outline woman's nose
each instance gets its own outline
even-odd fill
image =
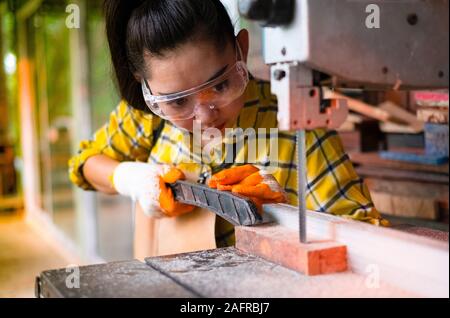
[[[216,121],[217,121],[218,115],[218,111],[215,105],[208,103],[204,103],[206,104],[199,104],[196,106],[195,113],[195,119],[201,121],[203,126],[204,125],[208,126],[207,125]]]

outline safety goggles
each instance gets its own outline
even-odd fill
[[[206,107],[212,110],[226,107],[242,96],[249,82],[249,73],[245,63],[237,56],[237,61],[234,65],[227,69],[225,73],[218,77],[197,87],[184,91],[167,95],[152,95],[150,88],[146,80],[142,79],[142,88],[145,101],[152,112],[164,119],[171,120],[187,120],[195,117],[201,107]],[[241,52],[237,45],[239,53]]]

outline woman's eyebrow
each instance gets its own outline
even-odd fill
[[[212,81],[224,74],[226,70],[228,67],[228,65],[225,66],[217,72],[209,79],[204,83]]]
[[[207,83],[208,82],[212,81],[224,74],[228,67],[228,64],[225,66],[217,72],[209,79],[204,83],[203,84]],[[177,93],[179,92],[171,93],[166,93],[158,92],[159,95],[171,95]]]

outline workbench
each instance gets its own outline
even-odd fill
[[[215,298],[283,298],[338,297],[448,297],[449,265],[448,233],[407,226],[391,228],[382,228],[337,217],[333,215],[308,211],[307,217],[310,239],[331,240],[347,246],[348,270],[329,274],[308,276],[250,253],[233,247],[166,256],[146,258],[144,262],[132,260],[79,267],[77,273],[69,268],[43,271],[36,280],[36,297],[51,298],[55,297],[70,298]],[[265,214],[286,231],[297,231],[298,216],[296,207],[278,204],[264,206]],[[79,288],[69,288],[73,285],[74,273],[79,275]],[[240,227],[251,232],[265,230],[263,224],[261,229]]]
[[[263,298],[342,297],[408,297],[414,295],[383,283],[377,288],[371,288],[365,276],[349,272],[317,276],[306,276],[262,259],[242,252],[233,247],[171,256],[148,258],[145,263],[136,260],[87,266],[79,268],[80,288],[68,288],[66,282],[72,271],[64,269],[45,271],[36,280],[36,296],[44,298],[197,298]]]

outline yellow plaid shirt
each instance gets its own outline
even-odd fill
[[[224,164],[214,158],[215,153],[197,157],[192,147],[192,142],[186,142],[186,138],[189,134],[157,116],[136,110],[122,101],[111,114],[108,122],[96,132],[92,140],[81,141],[79,153],[69,161],[69,179],[76,185],[86,190],[94,190],[84,177],[82,171],[83,164],[91,157],[102,154],[118,161],[136,161],[154,163],[174,164],[182,170],[201,175],[205,173],[214,174],[223,169],[246,163],[250,138],[245,138],[243,142],[244,147],[233,148],[234,160],[232,164]],[[307,177],[308,181],[307,206],[309,210],[337,215],[378,225],[385,225],[384,221],[374,207],[368,189],[357,175],[349,158],[345,153],[338,134],[334,131],[316,130],[307,133]],[[245,104],[235,126],[244,129],[253,128],[257,131],[261,128],[269,129],[277,127],[277,102],[275,96],[271,94],[270,83],[251,79],[244,96]],[[257,151],[256,162],[249,162],[262,168],[268,165],[277,167],[273,174],[287,192],[290,204],[297,205],[297,155],[295,132],[277,132],[278,151],[277,162],[267,162],[269,146]],[[216,238],[218,246],[227,246],[234,244],[234,230],[230,223],[218,218],[216,225]],[[236,140],[224,140],[222,158],[227,156],[227,146],[236,145]],[[192,157],[198,161],[192,164]],[[261,136],[257,134],[253,137],[257,139]]]

